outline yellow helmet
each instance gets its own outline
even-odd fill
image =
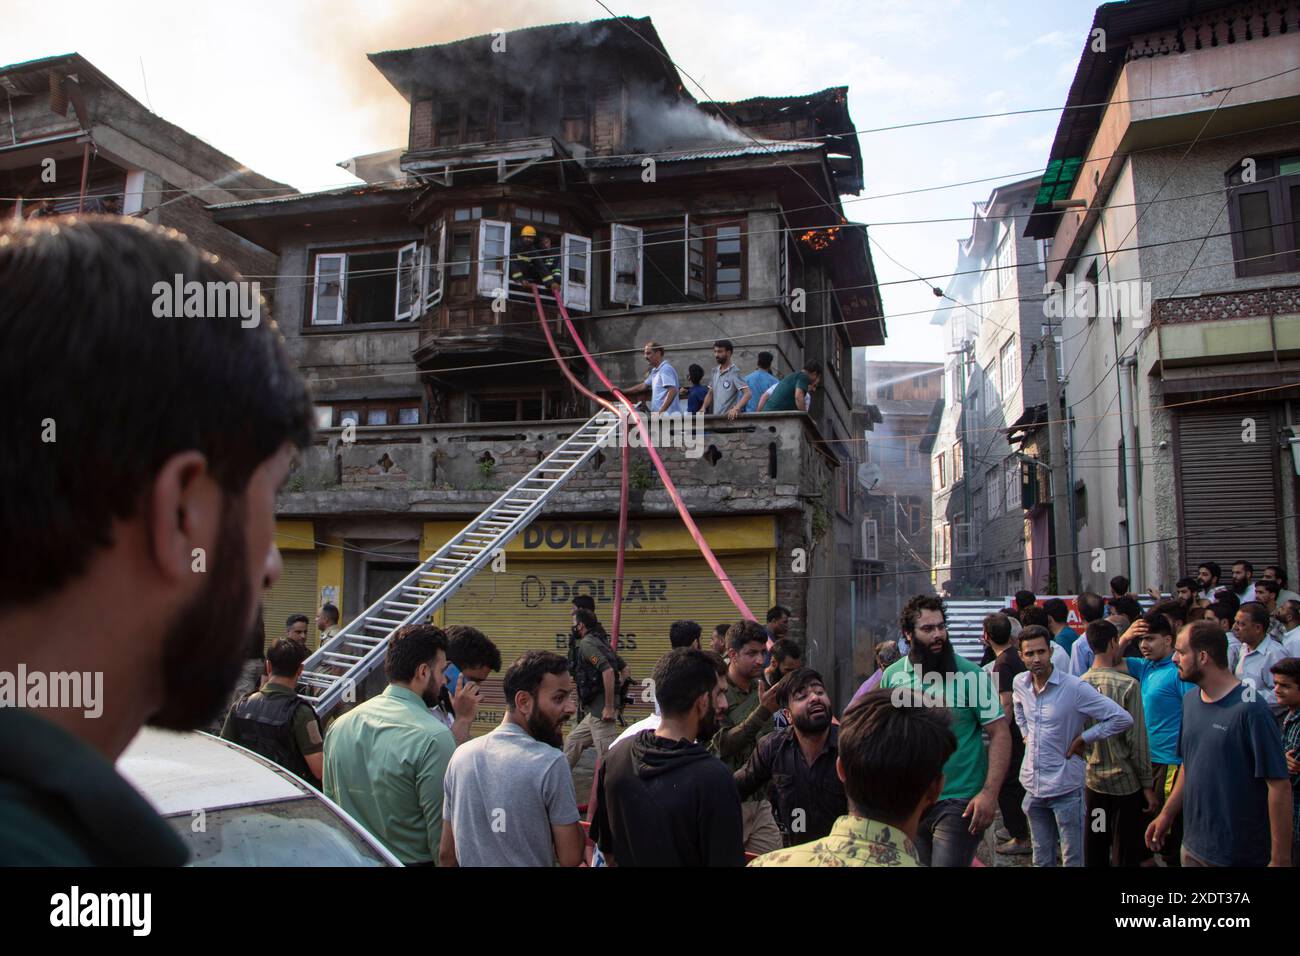
[[[521,237],[537,237],[537,231],[533,225],[525,225],[521,231]]]

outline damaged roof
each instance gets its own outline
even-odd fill
[[[655,153],[656,162],[663,163],[682,161],[720,159],[748,156],[820,150],[823,144],[817,142],[783,141],[777,140],[760,140],[734,144],[722,143]],[[595,167],[639,166],[644,158],[639,153],[607,157],[593,156],[584,161],[584,165]]]
[[[597,49],[608,55],[617,55],[622,68],[638,68],[645,73],[654,74],[679,95],[692,101],[650,18],[617,17],[587,22],[571,22],[513,29],[414,48],[367,54],[370,61],[408,102],[418,93],[428,94],[434,87],[436,77],[459,76],[466,71],[483,71],[485,63],[515,73],[522,82],[527,80],[530,67],[550,63],[561,65],[563,56]],[[493,50],[493,44],[504,39],[505,47],[500,53]]]

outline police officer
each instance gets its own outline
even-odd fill
[[[308,652],[305,646],[295,641],[280,638],[266,652],[266,681],[260,691],[243,695],[231,708],[221,732],[221,737],[241,745],[273,761],[319,789],[323,765],[323,739],[318,718],[313,708],[297,696],[296,689]]]
[[[522,227],[520,247],[513,258],[511,280],[520,283],[534,283],[549,291],[550,287],[559,282],[559,262],[549,236],[541,236],[540,245],[536,228],[530,224]]]

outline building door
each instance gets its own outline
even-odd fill
[[[316,553],[310,550],[283,550],[281,554],[283,568],[280,580],[263,596],[263,619],[266,638],[265,647],[284,636],[287,617],[293,614],[304,614],[309,618],[308,635],[308,646],[314,650],[319,644],[319,634],[315,625],[315,612],[317,608],[316,585]]]
[[[369,608],[402,580],[407,575],[419,565],[417,561],[366,561],[364,567],[365,574],[364,599],[364,607]]]
[[[1259,570],[1267,564],[1281,564],[1280,494],[1274,412],[1254,406],[1228,411],[1186,413],[1175,417],[1175,437],[1179,526],[1183,573],[1193,573],[1200,562],[1214,560],[1227,570],[1233,561],[1248,560]],[[1242,421],[1253,420],[1253,433]]]

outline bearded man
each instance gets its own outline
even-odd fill
[[[958,747],[944,764],[944,785],[939,799],[921,818],[915,843],[922,865],[938,867],[969,867],[984,829],[993,821],[1001,785],[1009,764],[1011,745],[1007,719],[991,677],[977,665],[956,654],[947,636],[945,607],[940,597],[920,594],[906,603],[899,624],[909,644],[908,655],[886,669],[880,687],[899,691],[894,695],[895,706],[925,706],[946,708]],[[990,741],[986,755],[981,730],[988,730]]]
[[[77,693],[22,706],[0,706],[0,866],[166,866],[185,862],[186,846],[145,799],[116,772],[113,764],[144,724],[175,730],[205,728],[222,712],[239,676],[263,589],[276,583],[283,567],[273,539],[275,493],[290,473],[295,451],[310,444],[314,408],[272,325],[211,316],[158,318],[153,287],[158,282],[236,283],[240,276],[177,235],[138,220],[57,217],[0,226],[0,354],[0,535],[0,674],[69,675],[89,683]]]
[[[654,672],[653,684],[662,719],[657,729],[643,731],[626,743],[609,751],[597,774],[598,801],[590,833],[607,863],[620,866],[742,866],[744,861],[743,827],[740,801],[730,769],[705,746],[718,730],[728,708],[727,666],[719,655],[691,648],[677,648],[660,660]]]
[[[833,723],[830,699],[820,673],[810,668],[800,668],[789,675],[783,688],[781,706],[791,714],[791,725],[761,739],[745,766],[735,773],[735,779],[742,801],[770,786],[770,801],[785,846],[816,840],[829,835],[837,819],[848,812],[845,792],[836,770],[838,751],[838,727]]]

